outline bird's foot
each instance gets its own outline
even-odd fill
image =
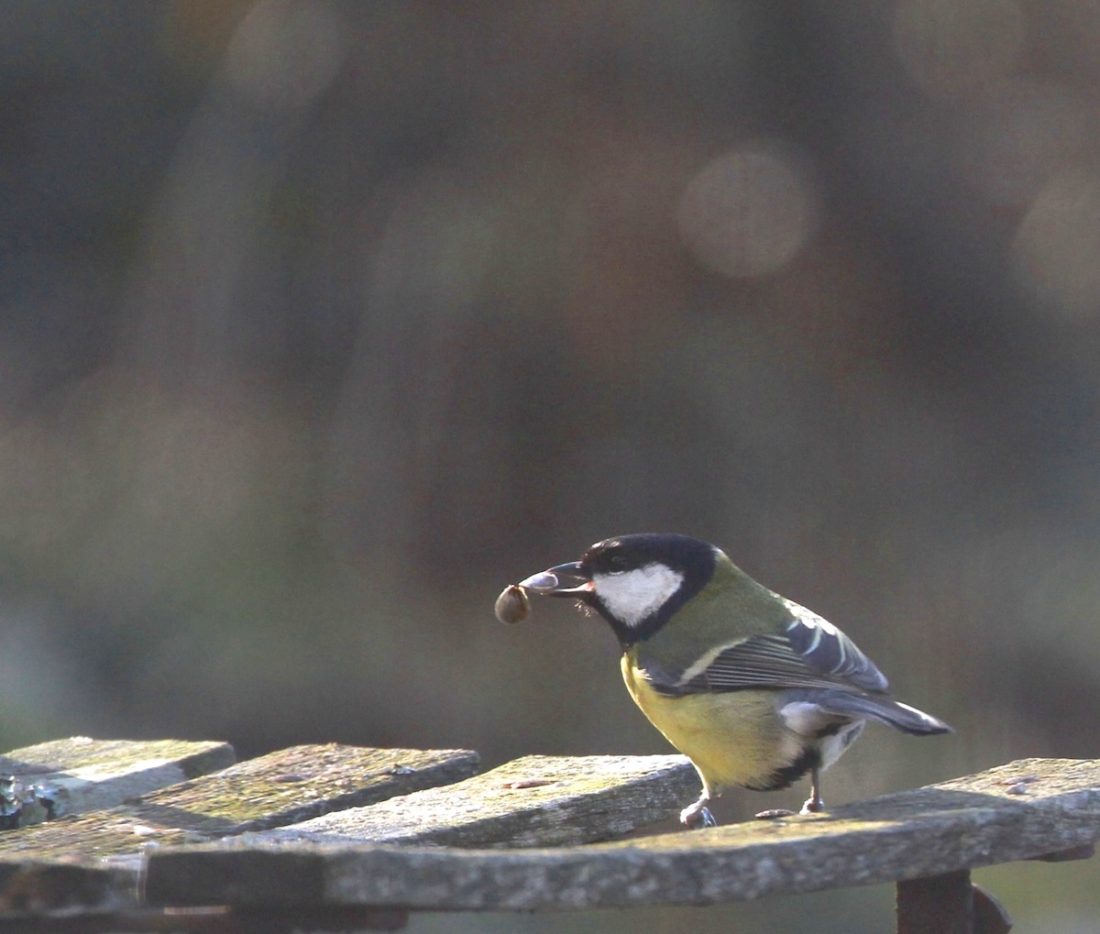
[[[814,797],[807,799],[799,813],[805,815],[816,813],[821,813],[825,811],[825,804],[820,798]]]
[[[718,823],[706,806],[705,798],[680,811],[680,822],[689,829],[698,829],[718,826]]]
[[[754,819],[765,820],[772,820],[787,817],[794,816],[795,812],[791,810],[778,808],[779,809],[769,809],[759,812],[754,815]]]

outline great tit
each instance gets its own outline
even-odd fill
[[[579,561],[558,565],[525,579],[518,586],[529,593],[574,598],[609,622],[623,649],[621,669],[629,694],[653,725],[694,764],[703,784],[700,798],[681,812],[680,819],[688,827],[716,825],[707,804],[731,785],[764,791],[783,789],[810,772],[812,789],[802,813],[823,811],[819,774],[837,759],[873,719],[915,735],[952,732],[945,722],[889,697],[887,679],[851,639],[819,615],[765,588],[732,563],[722,550],[704,541],[676,534],[637,534],[612,537],[591,546]]]

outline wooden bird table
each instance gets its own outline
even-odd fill
[[[672,816],[697,790],[697,776],[683,756],[524,757],[479,774],[477,754],[463,750],[378,749],[331,745],[293,747],[239,763],[225,742],[130,742],[74,738],[11,751],[0,762],[0,883],[0,932],[251,931],[398,929],[414,911],[535,911],[659,905],[702,905],[883,882],[897,882],[897,930],[903,934],[993,934],[1010,930],[1010,921],[994,899],[970,883],[970,869],[1018,860],[1086,858],[1100,835],[1100,760],[1025,759],[974,775],[841,807],[824,814],[742,823],[706,830],[637,836],[638,828]]]

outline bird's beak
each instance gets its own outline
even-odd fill
[[[583,570],[580,562],[570,562],[549,568],[518,583],[519,587],[538,595],[570,597],[583,599],[591,595],[593,584],[590,576]],[[562,582],[562,577],[574,579],[572,583]]]

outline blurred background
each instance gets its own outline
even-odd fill
[[[875,728],[828,776],[825,799],[834,804],[951,777],[1025,756],[1100,757],[1100,488],[1100,0],[451,3],[2,1],[0,77],[0,749],[71,735],[227,739],[246,757],[300,742],[477,748],[488,766],[525,753],[653,753],[669,751],[624,693],[611,632],[560,604],[539,604],[525,626],[501,627],[491,609],[500,588],[617,532],[675,530],[717,542],[755,578],[841,624],[885,670],[899,696],[954,723],[957,736],[919,740]],[[415,919],[411,930],[595,930],[880,931],[891,926],[889,886],[701,910]],[[1093,931],[1100,904],[1095,863],[1009,867],[977,873],[1028,931]],[[800,787],[775,795],[731,794],[721,819],[802,802]]]

